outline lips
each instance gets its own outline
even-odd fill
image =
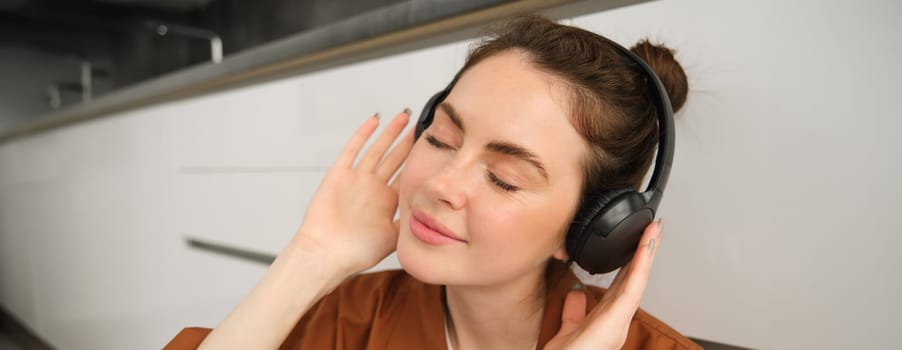
[[[415,210],[411,212],[410,223],[410,229],[414,236],[425,243],[432,245],[443,245],[455,243],[467,243],[465,241],[434,219],[422,212]]]

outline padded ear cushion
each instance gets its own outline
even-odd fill
[[[591,232],[587,232],[587,228],[594,218],[605,209],[606,206],[616,199],[625,194],[636,192],[631,188],[622,188],[598,193],[587,199],[582,205],[575,216],[568,233],[566,239],[567,252],[571,261],[578,261],[582,253],[585,242]]]

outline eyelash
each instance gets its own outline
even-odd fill
[[[491,172],[488,172],[488,177],[491,182],[502,190],[510,192],[516,192],[519,188],[515,186],[509,184],[499,179],[496,175]],[[427,134],[426,137],[427,142],[436,148],[450,150],[454,148],[440,141],[431,134]]]
[[[453,149],[450,146],[440,141],[432,135],[431,134],[427,134],[426,136],[426,140],[432,145],[437,148],[442,149]]]

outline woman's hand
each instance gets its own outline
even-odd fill
[[[370,118],[359,127],[323,180],[307,210],[304,221],[295,237],[277,257],[254,289],[204,340],[199,349],[274,349],[280,346],[301,317],[319,300],[334,289],[348,275],[373,266],[392,251],[396,244],[398,230],[392,221],[398,202],[397,190],[387,183],[406,158],[414,140],[410,133],[386,155],[388,149],[404,128],[409,119],[409,112],[405,111],[393,119],[380,137],[375,140],[355,167],[353,163],[360,150],[378,126],[377,118]]]
[[[546,344],[545,349],[620,349],[625,343],[630,323],[639,305],[647,283],[648,277],[656,252],[661,240],[662,226],[660,220],[647,226],[633,259],[620,270],[608,290],[589,315],[586,315],[586,294],[582,291],[571,291],[566,297],[563,308],[561,328],[557,335]]]
[[[396,245],[398,229],[392,219],[398,205],[397,181],[390,185],[389,181],[405,160],[413,144],[413,132],[408,132],[398,144],[386,155],[390,146],[398,137],[409,121],[409,110],[405,110],[390,121],[384,131],[368,148],[355,166],[354,162],[363,146],[377,128],[379,121],[376,117],[370,118],[360,126],[345,146],[336,162],[325,176],[307,210],[300,228],[291,244],[296,245],[300,249],[311,251],[325,259],[324,264],[335,264],[349,275],[372,267],[393,251]]]

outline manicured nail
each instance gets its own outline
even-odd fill
[[[378,120],[379,120],[381,116],[380,115],[378,112],[374,114],[373,117]]]
[[[408,116],[412,116],[412,110],[410,108],[406,108],[403,110],[403,114],[404,113]]]
[[[651,239],[649,243],[648,249],[648,253],[650,257],[651,256],[654,254],[655,244],[655,240],[653,239]]]
[[[582,283],[578,281],[576,282],[575,282],[571,288],[571,291],[583,291],[584,289],[584,287]]]

